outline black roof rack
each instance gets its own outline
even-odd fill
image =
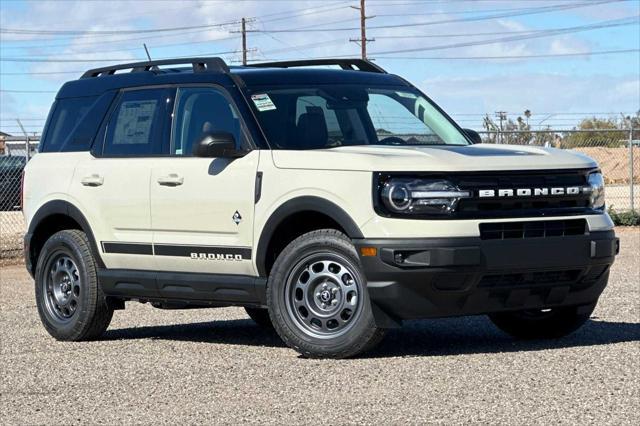
[[[247,65],[247,67],[269,67],[282,68],[327,65],[337,65],[346,70],[355,70],[379,73],[386,73],[386,71],[382,68],[370,61],[362,59],[312,59],[308,60],[297,60],[289,61],[267,62],[251,64]]]
[[[113,75],[117,70],[131,69],[131,72],[138,72],[149,71],[160,65],[181,65],[190,64],[193,68],[193,73],[209,72],[229,73],[229,68],[223,59],[216,57],[211,57],[207,58],[187,58],[149,61],[123,64],[93,69],[86,71],[81,78],[87,78],[98,77],[102,75]]]

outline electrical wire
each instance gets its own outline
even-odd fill
[[[367,30],[402,28],[436,25],[463,22],[467,22],[496,19],[554,12],[568,10],[577,8],[588,7],[612,3],[622,2],[627,0],[603,0],[599,1],[555,5],[532,8],[527,11],[488,15],[484,16],[442,20],[436,21],[416,22],[400,24],[378,25],[367,26]],[[291,33],[300,32],[324,32],[347,31],[353,31],[360,30],[360,27],[349,27],[347,28],[334,28],[312,29],[299,28],[289,29],[259,30],[251,30],[247,32]]]

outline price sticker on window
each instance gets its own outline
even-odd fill
[[[251,98],[257,109],[262,112],[266,111],[275,110],[276,107],[270,98],[267,94],[256,94],[251,96]]]

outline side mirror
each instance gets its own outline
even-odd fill
[[[473,144],[477,144],[482,143],[482,141],[481,137],[478,132],[475,131],[471,129],[463,129],[463,131]]]
[[[208,158],[212,157],[233,158],[241,157],[246,153],[236,149],[236,143],[235,138],[231,133],[225,132],[204,132],[193,146],[193,156],[198,157],[204,157]]]

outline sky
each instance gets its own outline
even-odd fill
[[[366,0],[367,27],[368,57],[390,72],[403,76],[424,91],[464,127],[482,129],[482,116],[504,110],[512,120],[530,109],[532,127],[573,128],[584,118],[595,116],[615,119],[640,111],[640,0]],[[154,59],[193,56],[220,56],[233,65],[241,60],[240,18],[247,18],[249,61],[360,56],[360,46],[349,39],[359,38],[359,0],[176,0],[40,0],[36,1],[0,0],[0,132],[19,134],[18,117],[28,132],[40,133],[57,89],[66,81],[77,78],[88,68],[146,59],[143,42]]]

